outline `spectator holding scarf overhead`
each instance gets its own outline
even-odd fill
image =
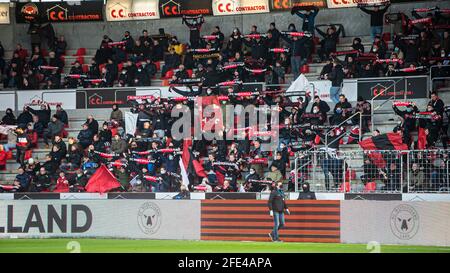
[[[295,14],[301,18],[303,19],[302,29],[303,31],[307,31],[314,35],[315,25],[315,18],[319,12],[319,8],[315,6],[314,6],[310,9],[306,9],[305,13],[303,13],[300,9],[299,11],[299,7],[294,7],[291,11],[291,13]]]
[[[199,47],[200,43],[200,31],[202,26],[205,21],[203,15],[195,16],[193,17],[184,15],[182,19],[182,23],[189,27],[190,31],[190,46],[195,49]]]
[[[416,128],[416,120],[414,116],[414,114],[418,113],[419,111],[415,103],[410,104],[406,105],[406,110],[403,111],[398,108],[398,104],[394,102],[393,105],[393,109],[396,114],[402,118],[402,124],[401,124],[403,132],[403,143],[407,144],[409,146],[411,142],[411,132],[415,130]]]
[[[322,61],[329,59],[331,53],[336,52],[336,47],[338,40],[338,38],[342,30],[339,26],[337,31],[335,25],[330,25],[330,27],[324,32],[317,27],[316,28],[317,31],[323,38],[321,42],[321,48],[319,53],[319,57],[320,55]]]
[[[384,17],[384,13],[386,12],[390,5],[390,3],[385,6],[385,7],[380,9],[380,7],[376,6],[372,9],[370,10],[364,7],[360,7],[361,10],[366,13],[370,15],[370,19],[371,33],[372,38],[375,38],[376,35],[382,35],[383,31]]]

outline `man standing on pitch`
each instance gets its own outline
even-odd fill
[[[269,236],[273,242],[280,242],[279,237],[278,231],[283,227],[285,223],[284,214],[285,209],[287,214],[290,214],[289,210],[285,201],[285,195],[282,189],[282,182],[276,184],[276,186],[271,192],[269,199],[268,204],[270,211],[270,216],[274,218],[274,226],[273,230],[269,235]]]

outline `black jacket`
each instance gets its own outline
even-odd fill
[[[307,53],[307,49],[306,51],[305,43],[307,40],[307,38],[299,38],[296,40],[289,38],[284,35],[281,35],[282,39],[286,41],[289,45],[289,47],[291,50],[291,55],[294,56],[300,56],[305,59],[308,54]]]
[[[43,110],[34,110],[33,108],[29,107],[28,108],[29,112],[30,112],[33,114],[38,116],[39,120],[39,122],[45,126],[46,127],[50,121],[51,110],[49,105],[47,108]]]
[[[371,15],[370,24],[372,26],[383,26],[384,21],[383,20],[384,14],[387,10],[389,7],[389,5],[386,6],[386,7],[377,11],[371,10],[369,10],[363,7],[361,7],[361,10],[366,13],[370,15]]]
[[[280,193],[280,191],[276,189],[274,190],[272,190],[272,191],[269,198],[268,205],[269,209],[276,212],[282,212],[286,209],[288,209],[288,207],[284,199],[284,194]]]
[[[58,112],[57,110],[56,115],[60,116],[59,117],[59,120],[65,124],[66,126],[68,123],[68,116],[66,111],[65,110],[62,110]]]
[[[25,125],[33,121],[33,118],[30,112],[28,111],[24,111],[18,116],[17,120],[17,124],[20,125]]]
[[[343,82],[345,76],[341,65],[337,64],[328,75],[328,79],[332,81],[332,86],[335,87],[340,87]]]

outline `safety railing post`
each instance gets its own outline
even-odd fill
[[[298,161],[299,157],[297,153],[294,161],[294,188],[295,192],[298,192]]]
[[[411,161],[412,151],[408,151],[407,154],[407,170],[406,168],[407,172],[407,193],[410,193],[410,171],[409,169],[411,165],[410,163]]]
[[[345,156],[342,161],[342,171],[343,169],[342,176],[341,184],[342,186],[343,192],[346,193],[346,172],[345,167],[347,158]],[[350,174],[351,174],[351,168],[349,167]],[[337,190],[339,193],[339,188]],[[349,176],[349,181],[350,179],[350,175]]]
[[[359,142],[362,141],[362,136],[363,132],[362,127],[362,123],[363,115],[361,111],[360,115],[359,130]]]
[[[449,192],[450,192],[450,170],[449,165],[450,161],[448,160],[447,159],[446,166],[446,191]]]
[[[400,192],[402,192],[402,190],[404,182],[403,179],[404,181],[404,177],[403,168],[404,168],[403,161],[403,156],[400,155]]]

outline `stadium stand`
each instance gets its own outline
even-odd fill
[[[303,24],[301,30],[286,26],[287,31],[277,30],[274,23],[266,32],[258,32],[263,26],[253,26],[245,35],[238,30],[227,36],[217,26],[210,35],[198,36],[194,43],[181,43],[174,34],[158,40],[144,34],[133,39],[128,31],[117,42],[104,35],[99,48],[70,48],[62,36],[48,49],[36,47],[30,53],[19,44],[15,50],[1,48],[3,90],[79,90],[97,88],[159,88],[167,85],[169,97],[128,98],[128,104],[113,111],[109,108],[67,110],[39,101],[25,107],[21,113],[6,112],[2,121],[3,140],[0,149],[0,191],[13,192],[34,191],[85,192],[87,183],[103,163],[111,170],[120,184],[104,191],[165,192],[181,192],[178,198],[188,198],[189,191],[248,192],[269,191],[275,182],[283,182],[288,191],[298,191],[303,183],[309,183],[313,191],[336,192],[437,192],[450,190],[448,137],[450,109],[444,104],[449,102],[450,51],[448,10],[436,8],[407,11],[412,17],[396,19],[384,9],[370,13],[372,36],[344,37],[345,27],[337,22],[313,25]],[[170,128],[176,119],[170,117],[170,110],[184,105],[195,108],[191,96],[203,97],[209,104],[280,105],[280,145],[277,150],[265,152],[260,149],[261,140],[250,141],[247,129],[247,139],[242,141],[176,141],[170,138]],[[372,84],[385,81],[378,93],[370,93],[350,103],[343,93],[342,83],[352,79]],[[327,103],[317,94],[295,86],[298,79],[313,82],[319,80],[332,82],[326,95],[333,101]],[[397,32],[379,32],[377,21],[379,17],[391,24],[406,21],[407,29]],[[134,135],[126,135],[125,108],[137,116],[137,129]],[[405,91],[420,84],[426,95],[417,97],[395,93],[398,87]],[[189,176],[189,187],[184,186],[180,158]],[[294,10],[302,18],[311,14],[310,7]],[[258,95],[245,88],[253,84],[262,84]],[[294,85],[295,97],[285,90]],[[47,138],[52,140],[51,146],[46,145]]]

